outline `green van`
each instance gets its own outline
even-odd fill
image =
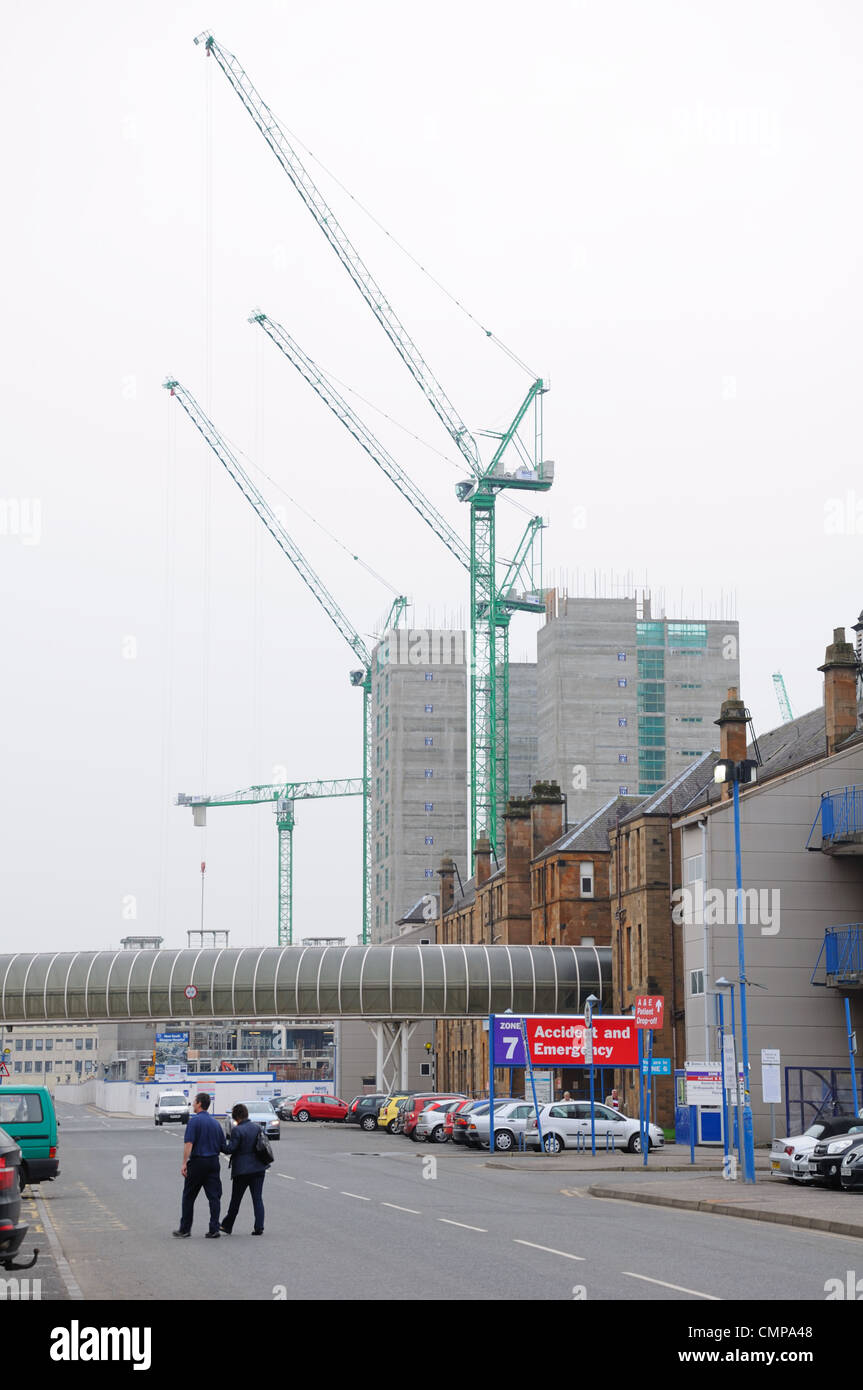
[[[53,1180],[59,1172],[57,1119],[51,1094],[46,1087],[15,1084],[0,1084],[0,1129],[5,1130],[21,1147],[20,1186]]]

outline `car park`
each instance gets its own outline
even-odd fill
[[[334,1096],[316,1093],[309,1093],[298,1098],[293,1107],[293,1119],[305,1124],[311,1120],[334,1121],[344,1121],[348,1108],[347,1103],[341,1099]]]
[[[455,1098],[434,1101],[429,1104],[419,1113],[412,1137],[419,1141],[443,1143],[451,1136],[452,1129],[447,1133],[446,1122],[451,1113],[465,1104],[464,1100]]]
[[[820,1120],[814,1123],[801,1134],[774,1139],[770,1154],[770,1176],[783,1178],[802,1183],[810,1183],[814,1176],[809,1168],[809,1158],[817,1143],[848,1134],[861,1123],[859,1116],[845,1115]]]
[[[415,1132],[419,1117],[426,1107],[431,1105],[461,1098],[456,1095],[445,1093],[428,1093],[411,1097],[403,1112],[400,1131],[416,1142],[418,1137]]]
[[[840,1166],[840,1182],[842,1189],[848,1191],[863,1188],[863,1136],[858,1136],[850,1147],[844,1152]]]
[[[346,1124],[358,1124],[364,1131],[376,1131],[378,1124],[378,1112],[382,1104],[389,1098],[382,1094],[364,1095],[356,1096],[348,1105],[348,1109],[344,1119]]]
[[[839,1187],[841,1180],[840,1170],[844,1155],[854,1147],[858,1136],[863,1135],[863,1118],[858,1118],[855,1126],[844,1134],[824,1137],[816,1142],[815,1147],[809,1155],[807,1168],[812,1180],[833,1187]]]
[[[503,1153],[519,1147],[520,1140],[529,1126],[535,1125],[536,1113],[534,1106],[524,1100],[495,1104],[494,1126],[495,1150]],[[490,1118],[488,1108],[475,1110],[468,1126],[467,1139],[469,1144],[480,1147],[489,1147]]]
[[[174,1122],[187,1124],[193,1109],[189,1098],[180,1091],[161,1092],[155,1104],[154,1117],[154,1122],[156,1126]]]
[[[59,1174],[59,1149],[57,1120],[52,1096],[47,1087],[10,1085],[0,1086],[0,1125],[18,1145],[21,1151],[20,1176],[21,1186],[54,1180]]]
[[[399,1102],[408,1099],[408,1093],[402,1092],[388,1096],[380,1107],[377,1121],[378,1127],[386,1130],[390,1133],[394,1132]]]
[[[566,1148],[579,1148],[592,1145],[591,1104],[586,1101],[559,1102],[542,1106],[539,1112],[539,1126],[542,1131],[542,1146],[546,1153],[557,1153]],[[595,1104],[593,1124],[597,1147],[613,1146],[617,1150],[626,1149],[634,1153],[641,1153],[641,1137],[640,1122],[604,1104]],[[664,1131],[655,1125],[650,1123],[648,1139],[650,1149],[664,1147]],[[526,1128],[525,1145],[538,1150],[540,1144],[538,1129],[534,1126]]]
[[[16,1263],[15,1258],[28,1232],[28,1224],[21,1221],[21,1188],[23,1184],[20,1178],[21,1148],[5,1130],[0,1129],[0,1267],[7,1270],[30,1268],[36,1261],[38,1251],[27,1264]]]
[[[259,1099],[247,1100],[242,1103],[247,1107],[249,1120],[257,1122],[270,1140],[278,1140],[280,1136],[280,1118],[275,1114],[269,1099]],[[225,1118],[225,1133],[229,1136],[236,1123],[229,1113]]]

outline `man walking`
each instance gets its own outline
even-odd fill
[[[206,1238],[219,1238],[219,1217],[222,1192],[219,1155],[226,1150],[226,1141],[221,1125],[209,1112],[210,1096],[204,1092],[194,1097],[193,1112],[185,1129],[183,1161],[181,1172],[185,1180],[182,1198],[180,1226],[172,1234],[180,1239],[190,1236],[195,1201],[203,1186],[210,1208],[210,1223]]]

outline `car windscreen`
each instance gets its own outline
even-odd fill
[[[159,1099],[159,1104],[163,1106],[185,1106],[189,1103],[186,1097],[179,1095],[164,1095]]]

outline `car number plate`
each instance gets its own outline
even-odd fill
[[[780,1160],[771,1160],[771,1167],[773,1171],[780,1171]]]

